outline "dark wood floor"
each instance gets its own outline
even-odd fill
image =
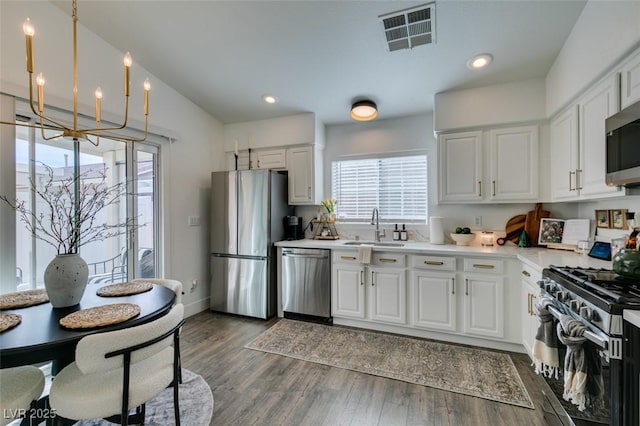
[[[245,345],[278,320],[264,321],[208,312],[203,312],[188,319],[183,330],[181,347],[184,367],[203,376],[213,391],[215,402],[212,424],[219,425],[472,425],[545,425],[541,408],[540,378],[535,375],[525,354],[512,354],[513,360],[536,406],[536,410],[532,410],[407,383],[246,349]]]

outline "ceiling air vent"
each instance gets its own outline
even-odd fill
[[[390,13],[379,16],[384,30],[389,52],[390,51],[413,48],[420,45],[430,44],[435,41],[435,3],[431,3],[413,8]]]

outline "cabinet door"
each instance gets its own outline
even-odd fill
[[[381,267],[369,267],[370,310],[372,320],[402,324],[406,324],[406,289],[405,270]]]
[[[413,313],[413,325],[417,327],[450,331],[456,331],[456,303],[455,274],[444,274],[417,270],[412,273],[411,283],[412,287]]]
[[[482,131],[468,132],[439,135],[439,201],[444,202],[478,202],[482,200],[483,192],[487,189],[482,187]]]
[[[466,274],[464,282],[465,286],[464,291],[464,331],[466,334],[498,338],[504,337],[504,278],[491,275]]]
[[[605,182],[606,166],[605,162],[606,154],[605,119],[618,111],[619,100],[618,91],[618,76],[615,75],[606,79],[584,95],[579,102],[579,136],[580,166],[577,172],[577,187],[582,198],[592,198],[605,196],[622,195],[623,187],[613,186],[607,186]]]
[[[538,126],[526,126],[524,127],[497,129],[491,130],[489,134],[490,140],[491,170],[490,182],[491,188],[487,188],[490,193],[490,200],[536,200],[538,196]]]
[[[289,204],[309,204],[313,202],[314,186],[314,172],[313,147],[306,146],[287,149],[287,153],[289,190]]]
[[[365,318],[365,283],[364,268],[357,265],[341,264],[337,264],[333,266],[332,281],[332,315],[336,317]]]
[[[633,57],[622,66],[621,73],[621,100],[620,98],[621,107],[624,108],[640,100],[640,52],[637,52]]]
[[[576,171],[578,168],[578,109],[575,105],[550,121],[550,156],[551,178],[551,197],[554,201],[575,199],[579,196],[576,187]]]
[[[252,159],[256,161],[256,168],[263,169],[282,169],[286,168],[286,149],[277,149],[275,150],[271,150],[257,151]]]

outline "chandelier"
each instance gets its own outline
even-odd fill
[[[80,140],[87,140],[97,147],[101,137],[119,141],[144,141],[147,136],[150,84],[148,78],[143,82],[144,94],[143,108],[144,116],[144,134],[138,138],[129,136],[119,135],[116,132],[127,127],[129,107],[130,81],[130,68],[132,64],[132,57],[128,51],[124,57],[124,118],[122,124],[109,127],[101,127],[101,102],[103,94],[99,86],[95,91],[95,128],[79,128],[78,123],[78,90],[77,55],[77,0],[73,0],[72,5],[73,37],[73,123],[72,127],[44,115],[44,90],[45,80],[43,74],[39,73],[35,78],[37,89],[37,110],[34,100],[34,78],[33,74],[34,65],[33,40],[35,29],[28,17],[22,26],[26,39],[26,66],[29,77],[29,104],[32,111],[39,119],[39,125],[33,125],[22,123],[0,121],[1,124],[15,125],[29,127],[40,128],[44,140],[58,139],[62,137],[71,138],[75,141]],[[45,131],[53,132],[52,136],[45,136]]]

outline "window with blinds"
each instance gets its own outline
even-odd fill
[[[426,223],[427,217],[427,155],[414,155],[408,156],[367,159],[332,161],[332,196],[338,200],[336,211],[338,219],[346,221],[370,221],[373,208],[377,207],[379,211],[380,221],[389,222],[397,221]]]

